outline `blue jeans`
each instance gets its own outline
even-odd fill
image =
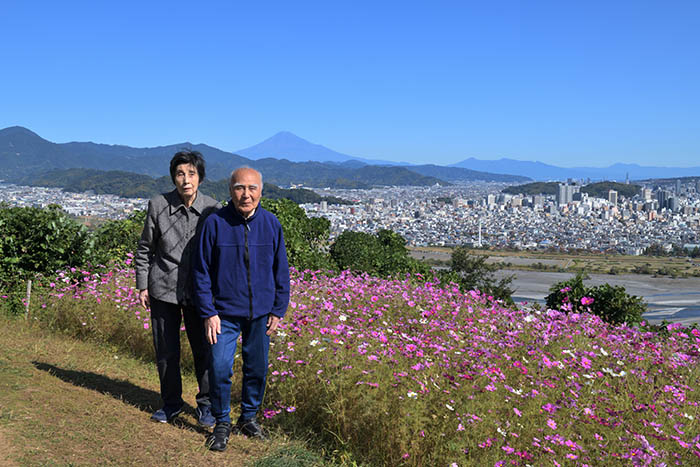
[[[261,406],[265,389],[268,366],[268,357],[270,338],[266,333],[267,329],[267,314],[251,321],[246,318],[220,316],[221,324],[221,333],[217,338],[217,343],[211,345],[211,360],[209,372],[211,406],[213,415],[217,422],[230,422],[231,378],[233,374],[232,370],[238,337],[242,334],[242,374],[241,419],[248,419],[254,417]]]

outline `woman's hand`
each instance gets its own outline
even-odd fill
[[[148,289],[144,289],[144,290],[139,291],[139,301],[143,308],[146,309],[150,306],[150,303]]]

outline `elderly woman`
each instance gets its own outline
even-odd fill
[[[211,414],[208,374],[210,352],[205,337],[203,322],[192,305],[190,269],[192,252],[196,247],[196,239],[205,218],[221,206],[216,200],[198,192],[198,187],[205,177],[205,162],[199,152],[183,150],[175,154],[170,163],[170,174],[176,190],[153,197],[149,202],[146,220],[135,257],[136,283],[141,304],[144,308],[151,307],[151,323],[163,406],[152,415],[151,420],[164,423],[172,421],[183,410],[182,387],[180,368],[180,343],[181,323],[183,318],[194,359],[195,372],[199,385],[199,392],[196,396],[198,421],[200,425],[210,427],[216,422]]]

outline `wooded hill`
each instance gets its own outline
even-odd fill
[[[632,197],[639,193],[641,188],[639,185],[605,181],[586,185],[581,187],[581,192],[586,193],[591,197],[606,198],[610,189],[617,191],[619,195],[628,198]],[[529,196],[534,195],[550,195],[554,196],[557,195],[559,182],[535,182],[522,185],[512,186],[503,189],[501,192],[514,195],[520,194]]]
[[[155,178],[145,175],[121,171],[103,171],[91,169],[68,169],[64,170],[54,170],[39,176],[21,178],[20,183],[32,186],[38,186],[60,188],[66,191],[79,193],[84,192],[93,192],[97,194],[112,194],[123,197],[132,198],[150,198],[160,193],[172,191],[174,187],[170,176]],[[263,196],[269,199],[289,199],[298,204],[326,201],[330,204],[354,204],[348,201],[335,197],[323,197],[308,189],[284,189],[272,184],[264,183]],[[220,200],[226,200],[230,198],[227,179],[211,181],[207,177],[200,187],[201,192]]]

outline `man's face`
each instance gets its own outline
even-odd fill
[[[262,188],[261,178],[257,172],[251,169],[242,169],[237,172],[235,179],[232,180],[230,190],[233,204],[240,213],[245,217],[249,216],[257,207],[261,198]]]
[[[197,192],[200,181],[198,172],[194,164],[181,164],[176,167],[174,180],[178,192],[183,199],[189,198],[195,195]]]

